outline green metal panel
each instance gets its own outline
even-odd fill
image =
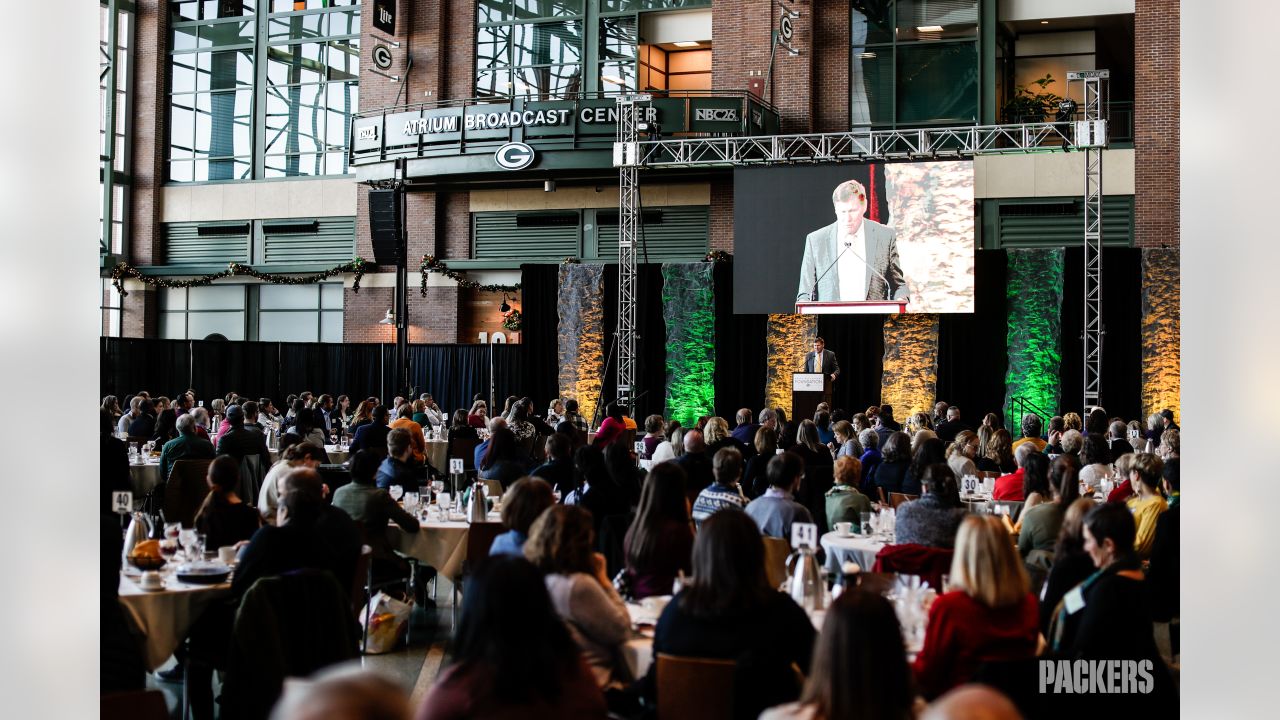
[[[637,249],[637,260],[642,263],[699,261],[704,259],[708,251],[709,225],[709,206],[674,206],[644,209],[642,215],[644,220],[639,233],[641,242]],[[596,227],[598,257],[603,260],[616,259],[618,236],[617,210],[598,210]]]
[[[251,228],[249,221],[231,221],[233,222],[172,223],[165,225],[165,262],[169,265],[220,264],[249,261]]]
[[[987,237],[984,246],[998,248],[1063,247],[1081,246],[1083,239],[1083,206],[1080,198],[1001,199],[984,204],[983,223],[985,232],[994,232],[994,245]],[[1105,246],[1131,246],[1133,239],[1133,196],[1104,196],[1102,206],[1102,241]]]
[[[579,256],[581,219],[578,210],[536,212],[487,212],[473,214],[473,258],[478,259],[520,259],[526,261],[535,261],[541,259],[556,260]]]
[[[269,265],[286,263],[290,264],[315,262],[335,265],[350,261],[354,257],[355,247],[355,217],[350,217],[296,220],[267,220],[262,222],[263,242],[262,263]]]

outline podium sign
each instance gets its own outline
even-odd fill
[[[798,372],[793,374],[792,410],[790,415],[796,422],[800,419],[812,417],[819,403],[830,399],[830,383],[829,376],[823,373],[808,373]]]
[[[824,375],[821,373],[795,373],[793,376],[793,392],[822,392],[824,389]]]

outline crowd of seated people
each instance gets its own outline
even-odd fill
[[[333,676],[280,703],[280,717],[299,717],[322,696],[339,709],[382,702],[390,717],[451,718],[651,716],[660,699],[655,661],[636,678],[622,659],[622,646],[634,637],[626,602],[671,595],[654,626],[652,656],[733,660],[736,666],[731,701],[735,718],[917,717],[958,707],[981,707],[993,717],[1035,713],[1017,686],[991,679],[992,667],[1042,658],[1151,660],[1156,665],[1153,707],[1177,700],[1169,669],[1154,643],[1153,624],[1178,617],[1178,430],[1164,415],[1147,436],[1135,435],[1124,420],[1105,415],[1021,418],[1015,442],[998,414],[969,426],[954,405],[912,414],[900,425],[887,405],[852,414],[835,407],[789,422],[783,408],[740,409],[730,421],[712,415],[681,423],[651,414],[638,429],[627,408],[610,403],[595,434],[573,398],[555,398],[544,420],[529,399],[513,396],[494,414],[482,399],[449,415],[427,398],[380,400],[304,392],[280,405],[230,394],[205,408],[190,390],[170,399],[141,394],[103,399],[103,497],[128,484],[123,442],[156,438],[166,471],[179,459],[210,459],[207,496],[195,519],[213,547],[236,546],[240,557],[229,599],[211,605],[191,625],[175,675],[187,683],[194,718],[214,716],[212,671],[225,669],[238,600],[259,580],[302,569],[327,572],[345,589],[352,586],[361,543],[372,547],[375,579],[406,577],[409,569],[388,540],[388,526],[419,533],[419,521],[386,492],[391,485],[416,490],[434,474],[422,446],[428,427],[476,444],[475,470],[503,487],[501,526],[488,557],[474,563],[444,666],[417,710],[390,690],[375,699],[377,679]],[[898,505],[895,542],[950,552],[950,574],[929,608],[922,649],[910,660],[892,602],[876,592],[852,586],[832,603],[818,632],[802,607],[766,580],[765,538],[790,539],[794,524],[816,522],[805,503],[806,469],[834,465],[833,482],[818,501],[828,527],[881,510],[892,492],[914,496]],[[959,478],[978,473],[997,475],[994,498],[1022,503],[1015,523],[960,501]],[[263,454],[269,432],[277,433],[280,460],[268,469],[257,499],[237,496],[242,457]],[[324,446],[343,435],[351,439],[350,481],[331,496],[317,469],[329,459]],[[610,541],[602,521],[623,517],[626,533]],[[609,572],[608,543],[615,542],[619,565]],[[123,636],[110,636],[119,659]],[[644,441],[639,452],[622,438]],[[1104,478],[1114,487],[1101,498]]]

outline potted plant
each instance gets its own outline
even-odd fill
[[[1006,102],[1002,109],[1006,122],[1015,123],[1036,123],[1045,122],[1047,116],[1055,112],[1062,97],[1046,90],[1048,86],[1057,83],[1050,73],[1029,83],[1015,87],[1013,96]]]

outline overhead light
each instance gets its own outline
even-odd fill
[[[509,312],[512,309],[507,300],[507,295],[504,291],[503,296],[503,300],[500,306],[500,312],[505,313]]]
[[[1048,20],[1042,20],[1041,19],[1040,24],[1045,24],[1045,25],[1049,24],[1050,21]]]
[[[605,82],[610,84],[619,85],[623,85],[624,81],[620,77],[612,75],[604,75],[601,79]]]
[[[916,30],[921,33],[939,33],[943,31],[945,27],[938,25],[931,25],[927,26],[917,26]]]
[[[395,324],[395,319],[393,311],[391,309],[387,309],[384,318],[379,321],[379,324],[390,325]]]
[[[680,41],[672,43],[674,46],[683,48],[698,47],[702,44],[698,41]]]
[[[873,59],[877,57],[876,53],[872,52],[865,52],[859,54],[859,58],[864,59]]]

